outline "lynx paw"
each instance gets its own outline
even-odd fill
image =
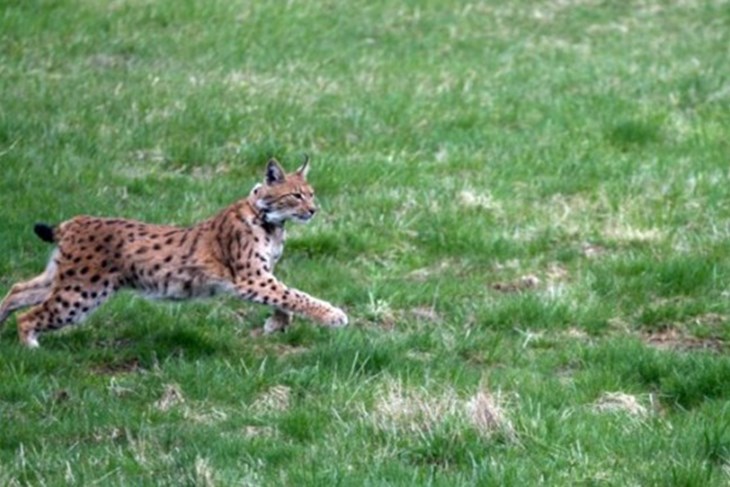
[[[29,331],[20,331],[19,334],[21,343],[30,349],[34,349],[39,347],[39,343],[38,341],[36,332],[31,330]]]
[[[346,326],[348,323],[348,318],[346,314],[341,309],[337,308],[333,308],[329,310],[325,316],[323,321],[325,325],[330,327],[337,328]]]

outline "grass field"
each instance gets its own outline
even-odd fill
[[[730,481],[730,3],[724,0],[560,1],[293,1],[3,0],[0,6],[0,292],[41,271],[51,250],[31,233],[35,221],[58,222],[80,213],[121,216],[163,223],[192,224],[248,193],[273,154],[292,170],[308,152],[322,210],[309,226],[293,226],[278,274],[284,281],[344,307],[352,326],[330,331],[299,319],[284,335],[259,335],[268,310],[229,299],[173,304],[149,302],[129,294],[116,297],[79,328],[43,336],[36,352],[19,347],[13,317],[0,332],[0,485],[559,485],[724,486]]]

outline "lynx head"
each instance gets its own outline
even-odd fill
[[[267,222],[274,224],[281,224],[288,220],[304,223],[309,221],[314,215],[317,210],[314,200],[314,193],[312,188],[306,180],[309,169],[309,157],[305,155],[305,161],[295,172],[286,174],[276,158],[269,160],[267,164],[264,181],[253,189],[252,193],[254,205],[262,214]]]

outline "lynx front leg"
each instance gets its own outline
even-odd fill
[[[237,285],[238,294],[244,299],[271,306],[285,313],[295,313],[330,327],[339,327],[347,325],[348,321],[347,315],[340,309],[324,301],[313,297],[305,293],[286,286],[271,275],[263,276],[258,280],[248,280]]]

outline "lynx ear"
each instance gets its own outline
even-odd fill
[[[266,170],[266,184],[271,185],[280,183],[285,180],[285,175],[284,171],[276,159],[272,158],[268,162]]]
[[[301,175],[305,180],[307,176],[310,168],[309,163],[310,157],[306,154],[304,154],[304,161],[300,168],[297,169],[297,173]]]

